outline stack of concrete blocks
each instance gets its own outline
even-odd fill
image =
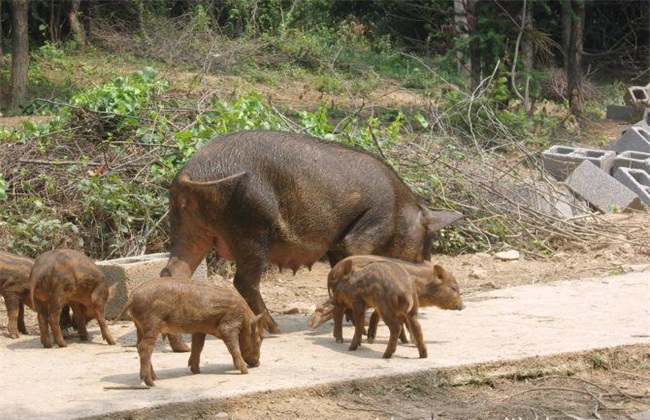
[[[638,195],[624,184],[609,175],[616,161],[616,151],[569,147],[556,145],[542,153],[542,159],[544,168],[557,179],[564,182],[573,193],[585,200],[602,212],[610,212],[627,209],[643,209],[643,204]],[[619,161],[618,167],[624,166],[627,162]]]
[[[113,319],[121,312],[125,305],[129,296],[134,288],[147,281],[158,278],[161,271],[166,265],[169,257],[169,253],[160,253],[101,261],[95,262],[104,274],[109,286],[116,285],[115,293],[113,299],[106,305],[106,318]],[[192,276],[193,279],[207,278],[207,267],[204,259]]]

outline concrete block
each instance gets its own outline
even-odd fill
[[[633,127],[639,127],[643,128],[648,131],[650,131],[650,108],[646,108],[641,119],[641,120],[634,124],[633,123]]]
[[[633,126],[623,132],[621,136],[610,146],[610,149],[620,153],[628,150],[646,153],[650,153],[650,130],[642,126]]]
[[[646,205],[650,205],[650,174],[644,170],[638,169],[625,168],[621,167],[615,172],[614,177],[616,179],[631,190],[637,194]]]
[[[650,107],[650,84],[646,86],[630,86],[624,96],[624,99],[626,104],[635,108],[641,110],[646,107]]]
[[[637,111],[633,106],[628,106],[608,105],[606,111],[606,118],[611,120],[620,121],[633,122],[637,120]]]
[[[601,211],[607,213],[617,210],[633,209],[642,210],[644,205],[638,195],[607,173],[599,169],[588,161],[583,161],[571,174],[565,182],[573,192],[587,201],[596,208]]]
[[[169,257],[169,253],[159,253],[101,261],[96,261],[97,266],[102,270],[109,286],[117,284],[114,297],[107,305],[106,310],[106,316],[109,320],[115,318],[122,310],[132,290],[140,284],[152,279],[158,278],[161,270],[166,266]],[[191,278],[203,278],[207,277],[207,267],[204,259]]]
[[[617,155],[614,160],[612,165],[611,174],[613,175],[616,173],[617,169],[622,167],[627,168],[644,170],[650,174],[650,153],[637,152],[633,151],[624,151]]]
[[[544,168],[554,177],[560,181],[564,181],[570,173],[584,161],[589,161],[597,167],[604,171],[609,173],[615,154],[615,152],[595,149],[578,148],[566,146],[555,145],[542,153],[542,160]]]

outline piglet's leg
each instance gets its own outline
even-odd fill
[[[8,322],[8,329],[10,338],[15,339],[19,337],[18,333],[20,328],[19,323],[21,319],[20,314],[21,316],[20,310],[22,306],[17,298],[13,296],[5,296],[5,304],[7,308]],[[22,326],[24,330],[24,320]]]
[[[424,340],[421,326],[418,319],[416,314],[410,314],[406,319],[406,324],[411,332],[412,338],[418,349],[420,358],[428,358],[428,352]]]
[[[401,326],[401,322],[395,314],[389,312],[387,313],[383,313],[384,321],[390,331],[390,336],[388,344],[386,349],[383,355],[384,358],[390,358],[394,353],[396,351],[398,338],[400,334]]]
[[[353,314],[353,318],[355,329],[354,335],[351,343],[348,349],[352,351],[356,350],[360,346],[364,330],[365,324],[365,305],[362,303],[355,303],[352,309]]]
[[[343,306],[336,305],[333,309],[332,316],[334,325],[333,334],[335,339],[337,343],[343,343],[342,332],[342,325],[344,310]]]
[[[196,374],[200,373],[200,356],[205,343],[206,334],[202,333],[196,333],[192,335],[191,354],[188,361],[188,365],[192,373]]]
[[[155,343],[159,333],[158,330],[154,330],[142,335],[137,346],[140,359],[140,379],[144,381],[147,386],[154,386],[154,381],[156,378],[152,365],[151,358]]]
[[[108,327],[108,324],[105,318],[104,311],[104,307],[103,305],[100,307],[96,307],[97,321],[100,327],[103,339],[110,345],[115,345],[116,343]]]
[[[49,329],[47,305],[39,302],[35,304],[38,316],[39,329],[40,333],[40,338],[42,345],[46,348],[51,348],[52,346]]]
[[[165,334],[169,342],[170,346],[174,352],[190,352],[190,347],[185,344],[181,335],[179,334]]]
[[[72,309],[73,313],[73,321],[76,326],[81,341],[87,341],[89,337],[86,325],[87,321],[84,314],[83,305],[76,303],[70,305]]]
[[[24,305],[23,303],[19,303],[19,309],[18,314],[17,325],[18,331],[24,334],[28,334],[25,324],[24,319]]]
[[[60,313],[62,305],[57,305],[53,302],[50,302],[48,306],[48,319],[52,334],[55,340],[59,347],[67,347],[67,344],[63,337],[62,332],[59,321],[60,321]]]
[[[227,331],[218,335],[222,337],[225,344],[232,357],[234,365],[242,374],[248,374],[248,369],[244,360],[243,359],[239,345],[238,331]]]
[[[377,310],[374,310],[371,315],[369,322],[367,333],[367,341],[372,344],[375,340],[376,336],[376,333],[379,321],[379,314]]]

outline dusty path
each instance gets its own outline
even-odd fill
[[[306,315],[289,315],[277,316],[284,334],[265,338],[262,349],[262,365],[245,375],[234,372],[231,360],[222,342],[213,339],[207,342],[202,357],[202,375],[191,375],[186,367],[188,354],[171,353],[163,342],[152,359],[159,378],[154,389],[138,389],[138,360],[132,323],[124,322],[111,326],[119,345],[109,346],[101,342],[101,337],[95,327],[92,344],[71,339],[67,348],[42,349],[37,335],[23,336],[18,340],[0,337],[0,411],[6,419],[45,419],[82,417],[194,401],[211,400],[254,392],[316,385],[348,380],[437,369],[498,360],[511,360],[629,344],[650,344],[650,276],[647,271],[603,278],[556,282],[544,285],[529,285],[474,294],[462,313],[429,309],[422,310],[421,320],[430,355],[428,359],[417,359],[417,349],[411,345],[400,345],[394,357],[388,361],[381,358],[387,339],[387,329],[381,327],[374,345],[363,344],[357,352],[347,352],[347,344],[336,344],[331,336],[331,322],[313,330],[306,328]],[[349,342],[353,329],[346,327],[343,335]]]

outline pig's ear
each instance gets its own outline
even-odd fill
[[[432,233],[437,231],[463,218],[465,216],[462,214],[457,212],[447,211],[433,211],[428,209],[424,209],[425,213],[425,224],[426,224],[428,233]]]
[[[441,282],[446,276],[446,272],[444,268],[436,263],[433,268],[434,274],[434,278],[437,282]]]
[[[251,320],[250,325],[253,330],[257,330],[261,331],[263,328],[263,324],[265,316],[266,315],[268,314],[268,310],[266,308],[263,312],[257,315]]]

